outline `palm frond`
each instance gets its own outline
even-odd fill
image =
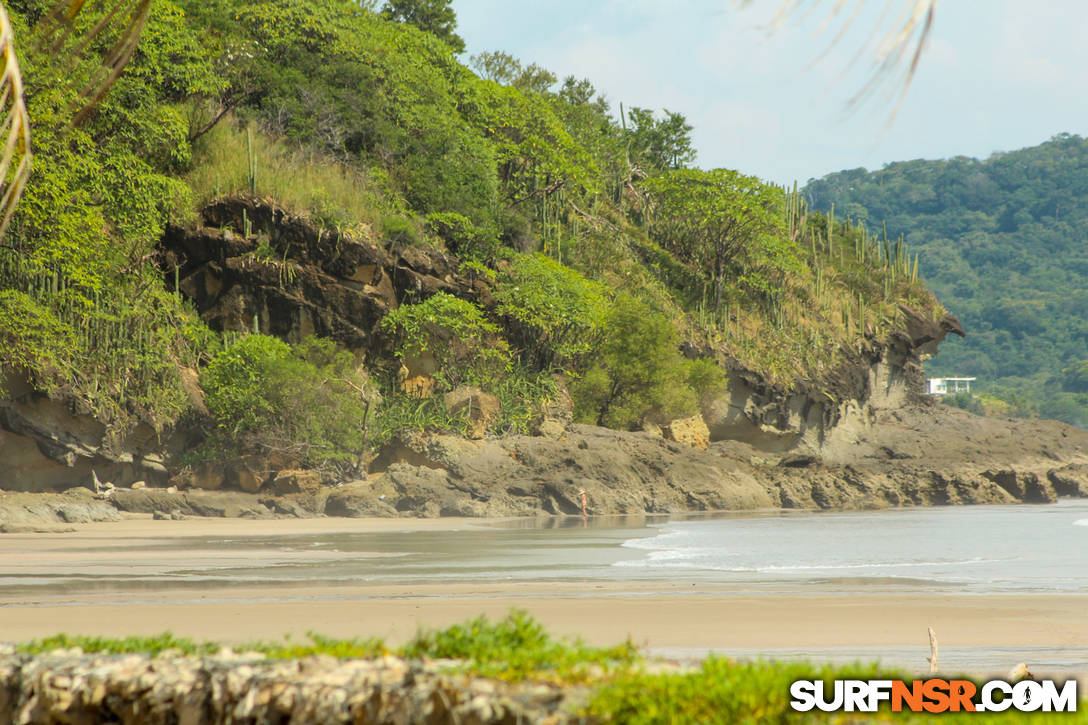
[[[118,78],[134,52],[150,14],[151,0],[110,0],[102,3],[91,0],[62,0],[35,25],[34,32],[36,50],[48,57],[62,59],[50,68],[50,76],[56,79],[77,79],[80,89],[70,111],[72,125],[79,125],[90,116],[101,99]]]
[[[92,0],[60,0],[32,29],[32,43],[40,57],[51,58],[43,77],[33,79],[38,86],[47,86],[58,82],[75,83],[78,90],[66,113],[74,125],[79,125],[90,116],[101,99],[118,78],[134,52],[150,13],[151,0],[113,0],[105,3]],[[30,119],[25,105],[23,77],[14,45],[16,39],[5,7],[0,4],[0,136],[3,146],[0,156],[0,240],[4,236],[29,177],[32,161]]]
[[[884,0],[883,7],[865,42],[850,62],[851,67],[867,55],[871,57],[872,70],[868,79],[848,102],[848,108],[854,108],[870,99],[882,88],[887,88],[894,103],[888,121],[894,118],[913,79],[933,25],[937,0]],[[822,56],[839,44],[847,33],[857,22],[869,0],[837,0],[827,3],[822,0],[783,0],[770,24],[772,31],[779,29],[791,18],[802,12],[811,13],[820,5],[831,4],[820,25],[821,32],[837,26],[836,34]],[[741,0],[743,5],[750,5],[754,0]]]
[[[26,183],[31,165],[30,121],[24,101],[22,77],[18,59],[14,49],[14,35],[9,18],[4,8],[0,5],[0,62],[2,66],[0,73],[0,136],[3,140],[3,149],[0,153],[0,239],[4,235]]]

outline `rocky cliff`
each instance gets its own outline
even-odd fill
[[[945,314],[934,320],[913,309],[901,307],[902,325],[882,341],[870,337],[860,349],[846,351],[841,364],[823,379],[816,381],[800,381],[791,389],[770,384],[758,372],[731,365],[728,391],[704,404],[702,412],[712,440],[738,440],[768,452],[798,451],[822,455],[842,441],[842,431],[871,426],[878,411],[893,410],[925,403],[923,361],[937,352],[937,346],[949,334],[965,335],[956,317]]]
[[[295,343],[312,334],[332,339],[353,351],[369,351],[382,345],[376,327],[384,315],[401,303],[443,290],[474,301],[487,297],[486,287],[459,274],[457,259],[423,246],[395,245],[388,250],[363,235],[355,237],[319,227],[250,196],[212,202],[203,212],[201,224],[195,227],[168,227],[163,242],[168,285],[175,278],[182,294],[192,300],[201,316],[214,329],[222,331],[260,331]]]
[[[181,515],[501,516],[581,513],[580,492],[588,494],[588,513],[674,512],[715,509],[880,507],[892,505],[1042,501],[1088,493],[1088,432],[1049,422],[987,419],[935,405],[923,393],[922,362],[948,334],[964,334],[957,320],[902,308],[900,328],[882,340],[870,338],[823,381],[799,381],[789,389],[769,384],[758,372],[731,366],[728,389],[704,405],[701,417],[637,434],[569,424],[569,408],[538,428],[540,435],[471,441],[444,435],[413,435],[393,440],[375,460],[366,479],[329,486],[266,466],[241,464],[204,475],[179,474],[169,455],[186,445],[183,434],[165,442],[150,431],[137,430],[123,441],[107,443],[103,428],[78,411],[9,382],[10,397],[0,404],[0,489],[42,491],[91,486],[96,476],[122,488],[143,480],[150,490],[109,494],[118,509]],[[238,198],[209,205],[196,228],[169,227],[163,242],[165,279],[192,300],[208,324],[219,330],[260,330],[295,342],[312,333],[329,337],[373,361],[389,356],[377,323],[398,304],[443,290],[487,306],[493,303],[486,283],[460,275],[456,258],[422,246],[381,247],[368,239],[336,235],[252,198]],[[214,506],[186,488],[245,488],[253,499]],[[182,491],[158,491],[172,483]]]

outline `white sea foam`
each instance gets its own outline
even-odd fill
[[[1077,531],[1068,527],[1070,519],[1078,527],[1088,527],[1088,501],[1064,501],[1047,507],[996,506],[899,509],[879,512],[795,513],[774,516],[678,521],[661,525],[649,536],[625,541],[626,560],[615,563],[613,571],[639,572],[639,577],[696,577],[725,582],[821,581],[832,577],[875,582],[886,579],[929,581],[974,592],[999,591],[1083,591],[1088,589],[1088,551]]]

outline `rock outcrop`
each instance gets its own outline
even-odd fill
[[[463,417],[467,421],[468,427],[466,434],[472,439],[482,439],[491,424],[500,418],[502,409],[499,399],[493,395],[486,393],[475,387],[462,386],[444,395],[444,404],[449,415]]]
[[[901,307],[902,323],[883,343],[871,338],[861,350],[847,351],[840,365],[819,381],[802,381],[792,390],[767,382],[759,372],[731,366],[728,390],[704,403],[702,412],[712,441],[739,440],[765,451],[778,454],[798,450],[816,452],[837,444],[835,436],[841,432],[871,426],[878,412],[925,403],[923,361],[937,352],[937,346],[948,334],[965,335],[957,318],[946,314],[934,320],[911,308]]]
[[[661,429],[664,437],[669,440],[701,450],[706,450],[710,444],[709,430],[701,413],[694,416],[674,420],[670,422]]]
[[[382,470],[361,480],[330,487],[308,472],[288,471],[277,476],[259,492],[119,488],[97,496],[82,488],[62,495],[0,494],[0,529],[7,531],[52,530],[69,523],[116,518],[119,512],[180,516],[247,517],[251,518],[330,516],[358,517],[519,516],[580,515],[579,492],[586,490],[590,514],[629,514],[779,508],[806,509],[868,509],[894,506],[1038,502],[1088,494],[1088,433],[1056,422],[988,419],[942,406],[917,406],[897,411],[883,411],[850,443],[851,457],[840,459],[807,453],[772,454],[742,441],[714,441],[705,452],[649,433],[616,431],[574,424],[559,438],[527,435],[477,441],[449,435],[411,435],[391,443]]]
[[[850,441],[851,456],[841,459],[808,453],[773,454],[743,441],[718,441],[703,452],[647,432],[630,433],[580,425],[570,426],[562,439],[523,436],[477,441],[442,435],[411,435],[390,445],[397,454],[377,476],[338,488],[330,515],[501,516],[575,515],[580,513],[579,490],[586,490],[590,514],[666,513],[767,508],[832,509],[882,508],[891,506],[1041,502],[1088,493],[1088,433],[1056,422],[986,419],[952,408],[930,405],[874,413],[874,421]]]
[[[0,388],[5,394],[0,400],[0,487],[30,492],[61,491],[77,486],[92,487],[94,477],[124,486],[140,480],[163,486],[169,477],[164,451],[177,443],[165,440],[147,425],[140,425],[123,436],[116,436],[85,410],[80,410],[76,401],[52,398],[31,388],[21,376],[10,372],[0,383]]]
[[[122,517],[116,506],[106,498],[92,494],[88,489],[76,488],[61,494],[17,493],[0,491],[0,533],[28,533],[55,532],[72,530],[71,525],[93,522],[118,520]]]
[[[200,227],[168,226],[162,243],[168,285],[177,281],[180,292],[191,299],[204,320],[216,330],[259,331],[294,343],[312,334],[329,338],[354,351],[369,349],[379,343],[378,322],[402,301],[445,291],[474,300],[490,297],[484,286],[457,273],[458,261],[434,249],[408,246],[386,250],[364,234],[358,238],[322,228],[253,197],[236,197],[215,201],[203,210]]]

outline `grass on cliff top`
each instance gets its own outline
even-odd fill
[[[255,123],[245,127],[233,118],[227,118],[200,140],[194,155],[194,168],[186,178],[193,191],[192,196],[196,211],[215,198],[252,191],[263,197],[269,197],[291,213],[311,216],[317,225],[367,236],[366,230],[379,228],[384,213],[390,211],[389,192],[381,190],[368,173],[313,152],[294,148],[262,131]]]
[[[656,724],[862,722],[931,723],[934,716],[882,711],[875,713],[794,713],[790,708],[789,686],[797,679],[915,679],[908,674],[883,670],[876,665],[827,666],[806,663],[740,662],[712,656],[690,670],[655,671],[629,641],[613,648],[592,648],[577,640],[555,639],[525,611],[515,610],[497,622],[481,617],[440,630],[420,631],[412,641],[398,650],[390,650],[378,639],[333,639],[310,633],[308,642],[260,643],[240,648],[236,651],[258,651],[273,659],[291,659],[314,655],[354,658],[377,657],[391,652],[407,658],[448,658],[465,660],[464,671],[475,675],[517,681],[529,679],[588,685],[591,689],[576,714],[598,723]],[[17,650],[31,654],[78,647],[88,654],[148,653],[154,655],[173,650],[188,655],[212,655],[221,648],[217,643],[200,643],[166,633],[152,637],[107,638],[59,635],[22,645]],[[987,713],[982,720],[973,713],[948,713],[940,715],[941,722],[1021,722],[1060,723],[1084,722],[1088,703],[1082,700],[1080,716],[1063,713]]]

